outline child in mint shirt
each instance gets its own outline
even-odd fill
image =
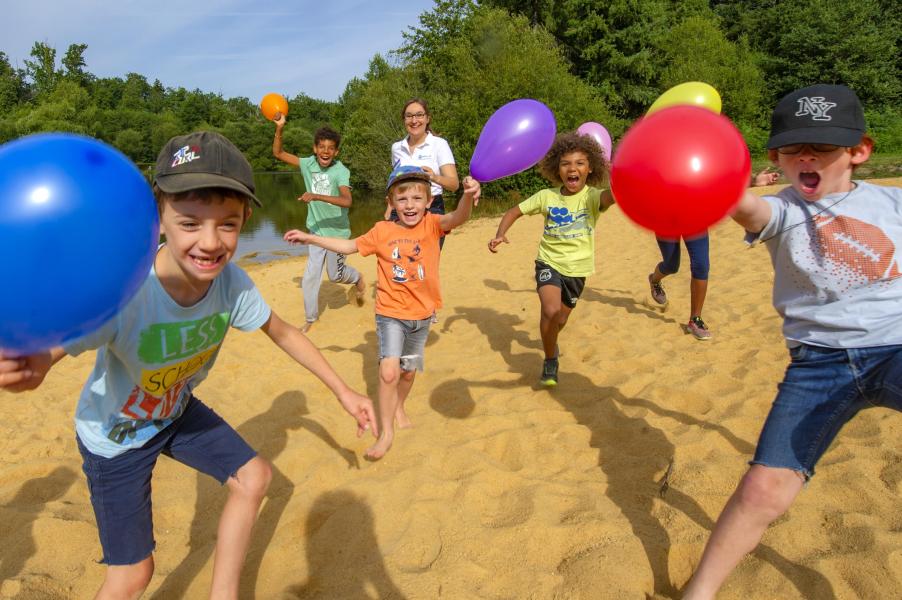
[[[327,126],[319,128],[314,134],[313,155],[301,158],[282,149],[282,132],[287,118],[279,113],[274,120],[276,127],[273,144],[273,155],[282,161],[300,168],[307,191],[297,199],[309,204],[306,225],[309,232],[319,236],[350,239],[350,229],[348,210],[352,203],[348,169],[337,159],[341,138],[339,134]],[[346,255],[310,246],[302,284],[306,319],[302,331],[307,332],[319,316],[319,294],[324,264],[330,281],[355,285],[355,300],[358,306],[364,305],[366,284],[362,274],[346,264]]]

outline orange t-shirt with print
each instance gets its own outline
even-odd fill
[[[406,320],[420,320],[429,318],[442,304],[439,277],[439,240],[444,234],[439,223],[439,216],[427,212],[416,226],[409,228],[395,222],[381,221],[366,233],[356,239],[356,245],[361,256],[376,254],[378,261],[377,272],[376,314]]]

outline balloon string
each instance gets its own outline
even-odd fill
[[[853,181],[853,188],[833,203],[813,214],[804,220],[800,222],[784,228],[770,236],[762,240],[755,239],[748,247],[752,248],[759,244],[763,244],[788,231],[812,221],[819,215],[835,206],[846,199],[858,186]]]

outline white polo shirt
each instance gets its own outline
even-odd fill
[[[428,132],[424,141],[410,152],[407,137],[394,143],[391,150],[392,169],[402,166],[412,166],[429,167],[437,175],[441,175],[441,166],[456,163],[449,145],[445,139]],[[443,187],[435,182],[431,182],[431,192],[434,197],[443,193]]]

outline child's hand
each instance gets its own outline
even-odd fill
[[[369,398],[349,389],[345,393],[339,396],[339,401],[344,409],[352,416],[356,419],[358,426],[357,437],[361,437],[368,429],[371,430],[374,437],[378,438],[378,427],[372,402]]]
[[[18,392],[35,389],[41,384],[53,363],[50,351],[38,353],[32,355],[15,357],[0,350],[0,388],[12,392]]]
[[[503,235],[493,239],[488,242],[488,249],[493,253],[498,253],[497,247],[502,243],[509,243],[508,239]]]
[[[765,186],[774,184],[779,178],[779,173],[770,171],[770,167],[768,167],[756,174],[753,180],[753,186]]]
[[[286,232],[283,236],[283,240],[290,243],[295,244],[308,244],[313,235],[296,229]]]
[[[283,128],[286,123],[286,117],[280,112],[276,112],[275,117],[274,115],[273,121],[277,126],[279,128]]]
[[[481,194],[481,184],[476,180],[469,176],[468,176],[463,179],[464,194],[472,194],[474,206],[477,205]]]
[[[310,192],[305,192],[305,193],[297,198],[298,201],[301,201],[307,203],[316,200],[315,194]]]

